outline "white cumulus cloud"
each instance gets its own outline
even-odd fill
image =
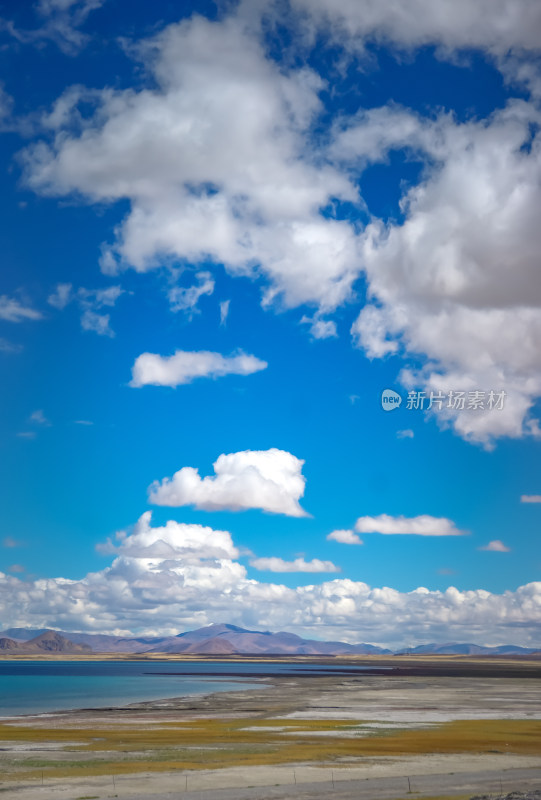
[[[211,511],[224,509],[231,510],[261,509],[265,511],[296,517],[308,516],[298,502],[304,493],[305,481],[302,471],[304,461],[285,451],[273,448],[266,451],[245,451],[220,455],[213,465],[215,475],[201,478],[197,469],[184,467],[175,473],[173,477],[154,482],[149,489],[150,502],[158,505],[171,506],[193,505],[198,508]]]
[[[353,545],[361,545],[364,543],[361,539],[354,531],[346,529],[340,529],[332,532],[327,535],[327,540],[334,541],[344,544]]]
[[[387,535],[395,535],[399,534],[429,536],[456,536],[465,535],[465,531],[458,530],[452,521],[446,518],[439,518],[428,515],[421,515],[410,518],[399,516],[395,517],[385,514],[374,517],[368,516],[360,517],[355,524],[355,530],[360,533],[377,533]]]
[[[521,502],[524,503],[541,503],[541,495],[522,495],[521,498]]]
[[[124,531],[117,533],[115,543],[109,539],[105,544],[98,547],[98,551],[104,553],[115,553],[125,557],[144,559],[156,559],[158,563],[171,559],[193,560],[198,559],[236,559],[240,551],[234,546],[230,533],[195,524],[185,524],[168,520],[163,527],[151,527],[151,511],[143,514],[129,535]]]
[[[499,552],[510,552],[510,548],[505,545],[501,540],[491,540],[487,545],[477,548],[482,551]]]
[[[231,275],[264,277],[264,303],[279,303],[291,308],[305,302],[332,310],[352,296],[352,284],[361,272],[355,234],[348,222],[324,217],[318,212],[333,198],[356,199],[356,190],[346,175],[306,148],[306,135],[322,106],[318,93],[323,86],[321,78],[308,68],[286,71],[267,58],[256,36],[250,36],[243,21],[232,17],[218,23],[196,17],[168,27],[163,32],[129,51],[143,61],[156,88],[94,91],[70,90],[57,102],[58,110],[46,118],[47,125],[58,134],[53,143],[40,142],[25,151],[26,180],[36,191],[53,195],[79,193],[98,203],[129,199],[131,209],[111,246],[103,249],[102,268],[109,273],[129,266],[142,272],[176,260],[180,262],[224,264]],[[96,115],[77,115],[77,105],[81,101],[96,104]]]
[[[401,201],[404,223],[372,221],[362,235],[362,248],[371,301],[362,310],[352,329],[355,343],[371,358],[381,358],[404,353],[417,356],[423,365],[417,370],[402,370],[401,380],[408,389],[419,388],[428,392],[481,391],[487,402],[490,391],[506,393],[504,408],[490,409],[487,403],[475,409],[456,409],[445,404],[434,416],[441,425],[452,425],[463,438],[490,446],[496,437],[538,435],[538,423],[529,413],[541,390],[541,286],[538,279],[538,258],[541,236],[535,210],[541,202],[540,113],[535,104],[514,99],[487,119],[459,123],[444,114],[431,121],[399,108],[376,109],[359,115],[338,132],[333,146],[337,157],[347,162],[381,160],[388,151],[406,149],[428,165],[421,182],[406,192]]]
[[[230,356],[224,356],[220,353],[205,351],[184,351],[178,350],[171,356],[166,357],[151,353],[144,353],[137,358],[132,369],[132,379],[129,386],[137,388],[147,385],[175,387],[179,385],[191,383],[195,378],[208,377],[215,378],[231,374],[248,375],[266,369],[268,363],[251,355],[240,353]]]
[[[310,324],[310,332],[314,339],[319,339],[334,338],[338,336],[337,332],[336,323],[332,320],[321,319],[319,316],[309,317],[305,315],[301,318],[301,324]]]

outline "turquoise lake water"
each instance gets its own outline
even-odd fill
[[[254,688],[254,684],[238,680],[193,676],[144,674],[149,671],[170,672],[172,662],[154,662],[150,665],[137,662],[10,662],[0,663],[0,717],[78,708],[120,706],[140,701],[210,693],[245,688]]]
[[[10,661],[0,661],[0,717],[78,708],[90,708],[125,705],[135,702],[250,688],[262,685],[253,681],[254,677],[269,675],[292,675],[312,673],[327,674],[343,672],[339,667],[306,664],[276,663],[206,662],[136,661],[117,662],[111,661]]]

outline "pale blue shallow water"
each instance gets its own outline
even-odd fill
[[[149,671],[170,672],[172,662],[154,662],[150,665],[138,662],[21,662],[0,662],[0,717],[78,708],[121,706],[140,701],[201,694],[245,688],[254,688],[255,684],[238,680],[177,675],[154,675],[144,674]]]
[[[341,667],[287,663],[195,662],[87,661],[10,661],[0,661],[0,717],[78,708],[121,706],[135,702],[258,687],[251,679],[271,674],[305,674],[310,673],[329,674],[342,672]]]

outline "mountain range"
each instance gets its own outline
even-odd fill
[[[50,630],[43,630],[33,637],[29,639],[14,639],[5,634],[9,632],[0,633],[0,653],[12,655],[26,655],[50,653],[77,654],[88,654],[92,653],[92,648],[87,644],[70,641],[58,632]]]
[[[394,651],[364,643],[354,645],[337,641],[326,642],[303,638],[292,633],[249,630],[233,625],[221,623],[166,637],[118,637],[102,634],[77,633],[44,629],[10,628],[0,633],[0,653],[20,654],[36,652],[92,653],[175,654],[244,655],[316,655],[326,656],[349,655],[387,655],[400,654],[423,655],[526,655],[539,653],[540,649],[526,648],[510,645],[488,647],[465,643],[430,644]]]

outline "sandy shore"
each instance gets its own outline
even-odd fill
[[[162,800],[171,797],[229,800],[252,798],[395,797],[407,797],[409,788],[419,796],[486,794],[541,786],[541,702],[541,677],[529,666],[520,677],[503,669],[495,678],[473,669],[468,676],[464,661],[460,675],[435,674],[429,669],[388,674],[263,678],[258,689],[140,703],[124,708],[73,711],[13,719],[2,728],[0,747],[0,797],[44,800],[117,797]],[[147,770],[143,767],[149,757],[147,738],[166,736],[166,743],[151,752],[170,759]],[[470,720],[453,749],[441,733],[457,720]],[[488,744],[480,737],[478,752],[468,739],[468,726],[495,740],[496,744]],[[186,768],[198,754],[212,759],[219,756],[219,768],[205,768],[205,762]],[[86,764],[102,774],[68,776],[84,770]],[[269,749],[280,754],[275,763],[267,763]],[[57,771],[59,758],[64,766],[62,775]],[[115,767],[109,774],[107,765],[114,759]],[[232,753],[230,766],[223,758]],[[306,753],[309,760],[294,757]]]

